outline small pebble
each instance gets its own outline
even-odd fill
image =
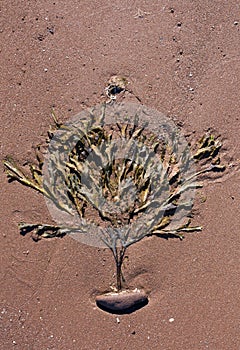
[[[234,25],[238,25],[238,21],[234,21]]]
[[[135,291],[124,291],[117,293],[107,293],[102,295],[98,295],[96,298],[96,303],[98,307],[105,309],[105,311],[121,311],[121,312],[134,308],[138,309],[148,304],[148,298],[145,292],[143,291],[137,290],[133,290]]]
[[[120,320],[117,316],[116,320],[119,325],[120,321]]]
[[[170,318],[169,321],[170,323],[174,322],[174,318]]]

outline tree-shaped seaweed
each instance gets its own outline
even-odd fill
[[[35,238],[48,238],[69,234],[81,242],[97,246],[107,246],[112,252],[116,265],[116,294],[120,295],[124,289],[122,271],[122,266],[127,248],[147,236],[153,235],[183,239],[185,232],[200,231],[201,226],[191,227],[190,220],[195,190],[202,185],[196,181],[201,175],[210,171],[223,171],[218,154],[221,147],[221,142],[208,132],[196,145],[190,146],[174,123],[159,113],[139,104],[114,103],[100,105],[81,113],[65,124],[59,123],[54,114],[55,132],[49,132],[49,146],[44,162],[38,149],[37,156],[38,165],[30,165],[31,176],[27,176],[12,160],[6,159],[4,163],[10,180],[16,180],[42,193],[46,198],[48,207],[57,225],[20,223],[20,229],[23,234],[30,231],[35,233]],[[110,307],[116,311],[124,307],[128,309],[134,304],[147,301],[145,296],[138,292],[138,298],[133,298],[122,306],[122,298],[119,305],[115,294],[113,302],[110,298]],[[106,298],[98,298],[100,306],[106,307]]]

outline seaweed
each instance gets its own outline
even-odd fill
[[[53,112],[54,127],[48,134],[49,149],[48,156],[44,163],[40,145],[36,150],[36,164],[29,166],[28,174],[8,156],[4,161],[4,165],[9,181],[16,181],[41,193],[56,206],[59,210],[67,213],[71,216],[77,215],[79,219],[78,224],[66,224],[52,225],[39,223],[35,224],[20,223],[19,227],[22,234],[33,232],[32,237],[36,240],[43,238],[62,237],[67,234],[79,233],[88,235],[93,223],[98,229],[95,233],[100,241],[112,251],[116,265],[116,289],[120,291],[123,285],[122,266],[127,248],[147,236],[156,236],[165,238],[174,237],[183,239],[185,233],[201,231],[202,226],[191,226],[192,195],[195,189],[204,186],[199,181],[200,176],[209,172],[221,172],[225,170],[225,166],[221,164],[219,154],[222,144],[212,133],[206,133],[195,145],[181,144],[181,139],[178,132],[171,133],[170,141],[157,137],[138,121],[138,115],[134,115],[134,121],[130,124],[126,116],[126,121],[110,126],[105,123],[105,105],[103,105],[100,117],[96,117],[94,113],[90,113],[90,118],[82,119],[77,126],[71,127],[58,121]],[[47,166],[44,171],[44,165],[47,161]],[[120,154],[124,149],[124,157]]]

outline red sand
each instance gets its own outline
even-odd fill
[[[207,128],[214,128],[224,141],[226,159],[233,163],[239,161],[240,149],[239,143],[240,19],[239,7],[236,1],[114,1],[49,1],[31,2],[6,0],[1,2],[1,88],[2,94],[1,117],[1,159],[10,154],[20,163],[34,157],[33,146],[43,140],[51,122],[50,113],[52,105],[61,119],[66,120],[81,110],[105,100],[104,89],[110,76],[118,74],[128,77],[133,94],[126,93],[124,98],[136,100],[136,96],[146,105],[162,112],[183,125],[183,130],[201,135]],[[96,293],[107,290],[113,281],[114,263],[110,252],[80,244],[69,237],[33,242],[29,236],[21,237],[17,227],[18,222],[51,222],[44,200],[41,195],[16,183],[8,184],[1,164],[1,228],[0,239],[1,253],[0,276],[1,280],[0,303],[0,349],[5,350],[13,349],[100,350],[138,349],[165,350],[238,350],[240,346],[239,260],[240,256],[239,211],[240,203],[239,171],[234,168],[218,182],[211,182],[197,195],[194,223],[204,225],[203,232],[190,235],[182,242],[175,240],[165,241],[156,237],[148,238],[130,247],[128,253],[129,261],[123,273],[130,286],[145,289],[149,293],[149,305],[129,315],[111,315],[97,308],[94,302]],[[200,203],[199,197],[206,197],[206,203]]]

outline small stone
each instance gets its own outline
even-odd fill
[[[239,22],[238,21],[234,21],[234,25],[238,25]]]
[[[170,318],[169,321],[170,323],[174,322],[174,318]]]
[[[96,297],[96,302],[97,306],[104,310],[108,312],[126,313],[134,311],[139,308],[144,306],[148,303],[148,299],[146,293],[143,291],[137,290],[133,290],[135,291],[122,291],[118,293],[107,293]]]
[[[117,316],[116,320],[119,325],[120,321],[120,320]]]

